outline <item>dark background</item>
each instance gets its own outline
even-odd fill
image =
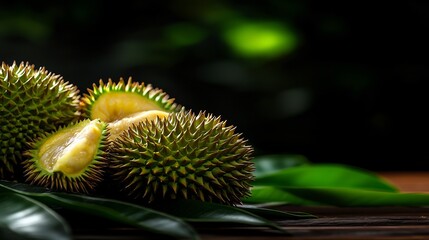
[[[29,2],[11,1],[0,6],[0,60],[10,64],[14,61],[28,61],[37,67],[44,66],[50,71],[62,75],[65,80],[78,85],[82,92],[100,79],[128,77],[162,88],[179,103],[195,111],[203,110],[218,115],[237,128],[255,149],[255,155],[291,153],[304,155],[314,162],[333,162],[349,164],[375,170],[429,170],[427,118],[428,89],[423,84],[428,80],[429,3],[413,1],[345,1],[341,2],[268,0],[264,1],[108,1],[81,1],[44,4],[38,1]]]

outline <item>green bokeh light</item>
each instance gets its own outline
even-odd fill
[[[266,57],[271,58],[283,55],[289,53],[295,49],[297,44],[297,37],[295,32],[278,22],[241,22],[243,23],[234,24],[226,29],[224,33],[224,38],[228,45],[233,49],[235,53],[244,57]]]

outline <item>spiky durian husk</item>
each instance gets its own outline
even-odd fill
[[[44,132],[53,130],[58,126],[77,120],[78,117],[79,91],[77,87],[63,80],[61,76],[47,71],[43,66],[37,69],[31,64],[22,62],[18,65],[15,61],[11,66],[3,62],[0,69],[0,122],[1,132],[0,139],[1,143],[0,156],[0,178],[11,179],[18,177],[20,171],[19,166],[23,159],[22,154],[27,148],[26,142],[35,138]]]
[[[203,201],[217,202],[232,205],[241,203],[241,198],[248,196],[250,192],[250,188],[253,177],[254,166],[251,157],[253,150],[241,136],[241,134],[234,133],[235,127],[229,126],[218,117],[201,112],[197,115],[189,111],[181,111],[176,113],[171,113],[167,118],[145,121],[131,127],[112,143],[110,154],[110,168],[113,172],[113,177],[123,185],[123,190],[133,197],[150,203],[159,199],[197,199]]]
[[[174,98],[170,98],[170,96],[161,89],[155,88],[150,84],[134,82],[130,76],[127,82],[121,77],[118,82],[114,82],[109,78],[106,84],[101,78],[99,81],[99,85],[93,84],[93,89],[87,89],[88,93],[84,94],[80,102],[80,109],[83,118],[87,118],[94,119],[98,118],[106,122],[112,122],[132,114],[148,110],[161,110],[167,112],[177,111],[182,107],[174,102]],[[118,97],[113,100],[119,103],[119,109],[109,109],[109,106],[103,106],[99,107],[104,111],[125,111],[121,116],[110,116],[114,114],[107,113],[108,116],[104,116],[102,117],[94,115],[93,106],[99,101],[101,97],[105,96],[110,93],[127,93],[134,94],[147,100],[151,105],[156,106],[156,109],[147,108],[141,105],[136,109],[132,109],[128,112],[123,109],[131,103],[125,98]]]
[[[92,192],[104,179],[104,175],[107,163],[106,159],[108,144],[107,139],[108,137],[107,124],[98,120],[91,120],[87,119],[78,122],[72,123],[65,127],[61,127],[57,130],[51,133],[46,133],[44,134],[36,140],[30,143],[31,149],[23,153],[30,158],[23,162],[25,179],[28,183],[45,187],[55,190],[63,191],[67,192],[84,193]],[[72,137],[76,136],[85,126],[94,121],[99,121],[101,128],[101,135],[97,143],[91,144],[87,144],[87,147],[92,148],[97,148],[94,155],[89,157],[93,158],[88,165],[77,174],[68,175],[61,171],[55,171],[46,169],[41,161],[43,155],[40,151],[45,144],[50,141],[47,148],[56,148],[64,150],[68,146],[60,145],[54,145],[58,142],[51,138],[60,138],[69,131],[74,131]],[[71,144],[72,140],[67,139],[67,144]],[[55,159],[50,159],[50,161],[55,161]]]

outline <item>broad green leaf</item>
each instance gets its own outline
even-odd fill
[[[283,232],[284,230],[276,224],[250,212],[237,207],[230,206],[213,203],[204,202],[193,200],[178,200],[165,204],[161,204],[156,207],[158,210],[173,215],[190,222],[203,223],[201,222],[220,223],[236,223],[250,225],[262,226],[276,229]]]
[[[269,186],[292,187],[337,187],[352,188],[374,190],[393,192],[397,191],[395,187],[372,172],[362,169],[350,166],[338,164],[313,164],[309,165],[304,165],[286,169],[275,172],[274,173],[257,177],[253,184],[255,186]]]
[[[71,239],[71,231],[67,223],[56,213],[48,207],[43,204],[28,197],[11,192],[6,193],[0,193],[0,239],[31,240],[39,239],[48,240],[66,240]]]
[[[296,205],[310,206],[315,205],[338,206],[345,206],[349,207],[356,206],[366,206],[370,207],[381,206],[429,206],[429,194],[421,193],[408,193],[390,192],[371,190],[348,188],[326,187],[285,187],[262,186],[253,188],[251,197],[246,199],[245,202],[255,204],[255,203],[280,202]]]
[[[283,190],[298,197],[313,201],[317,201],[320,205],[342,206],[352,207],[357,206],[373,206],[371,207],[380,206],[429,206],[429,194],[419,193],[410,193],[388,192],[371,190],[344,188],[325,187],[323,188],[286,188]]]
[[[257,178],[264,175],[273,173],[283,169],[304,165],[305,165],[310,163],[306,157],[302,155],[294,154],[286,154],[282,155],[278,154],[279,155],[275,154],[271,155],[266,155],[256,156],[253,160],[255,165],[255,169],[254,174]]]
[[[194,229],[188,224],[182,220],[176,217],[160,212],[134,204],[110,199],[99,198],[76,194],[56,193],[36,193],[13,189],[3,182],[0,185],[0,192],[9,191],[21,194],[37,200],[51,206],[57,206],[76,211],[86,214],[103,217],[117,222],[126,224],[144,229],[153,232],[178,238],[194,239],[198,239],[198,236]]]
[[[198,238],[197,234],[192,227],[182,220],[171,215],[138,205],[116,200],[99,198],[73,194],[57,193],[52,193],[50,194],[44,194],[49,197],[43,196],[43,199],[36,197],[41,201],[46,200],[47,203],[52,203],[65,208],[72,209],[85,213],[89,210],[91,214],[107,218],[118,222],[125,223],[154,232],[179,238],[194,239]]]
[[[243,199],[243,202],[251,204],[264,203],[274,202],[279,203],[287,204],[302,205],[320,205],[318,201],[309,200],[305,198],[300,197],[288,192],[280,187],[272,186],[256,186],[252,188],[252,193],[250,197]]]

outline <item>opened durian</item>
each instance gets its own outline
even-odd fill
[[[80,102],[80,109],[84,117],[92,119],[99,119],[108,123],[109,135],[109,141],[114,141],[123,131],[127,130],[130,126],[146,119],[164,118],[171,112],[177,111],[182,107],[175,103],[173,98],[170,98],[168,94],[157,88],[153,88],[151,84],[146,85],[143,83],[133,82],[131,76],[126,83],[122,77],[116,84],[110,78],[106,84],[100,79],[99,85],[93,84],[93,89],[88,89],[88,93],[85,93]]]
[[[106,162],[105,158],[107,145],[106,139],[108,134],[106,128],[106,123],[99,120],[91,120],[87,119],[76,123],[73,123],[52,133],[44,135],[37,140],[31,143],[31,149],[24,153],[29,159],[23,162],[26,181],[32,184],[38,185],[61,191],[87,193],[92,191],[97,185],[103,181]]]
[[[159,199],[197,199],[203,201],[217,202],[232,205],[241,203],[241,198],[249,196],[254,167],[251,161],[253,150],[241,136],[235,132],[235,127],[226,125],[226,122],[217,117],[201,112],[197,115],[189,111],[183,111],[170,113],[167,117],[144,121],[134,125],[120,135],[112,144],[110,152],[110,168],[113,173],[113,177],[122,185],[123,190],[131,196],[144,202],[152,202]]]
[[[0,179],[12,179],[19,178],[20,174],[20,164],[23,160],[22,152],[27,150],[27,142],[33,140],[46,131],[52,131],[61,125],[77,120],[78,115],[79,93],[77,87],[63,80],[61,76],[55,74],[47,71],[44,67],[37,69],[31,64],[22,62],[18,65],[15,61],[11,66],[3,62],[0,69],[0,125],[1,129],[0,138],[1,145],[0,154]]]
[[[151,84],[146,85],[143,83],[133,82],[131,76],[126,83],[122,77],[117,84],[110,79],[105,84],[102,79],[99,81],[99,85],[93,84],[93,89],[88,89],[88,93],[85,93],[80,103],[80,107],[83,117],[91,119],[99,119],[105,122],[110,123],[145,111],[154,110],[166,112],[172,112],[179,108],[172,98],[160,89],[156,88],[153,88]]]

